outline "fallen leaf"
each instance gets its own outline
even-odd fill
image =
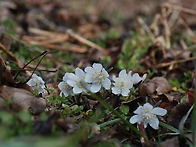
[[[192,141],[192,134],[186,134],[185,137],[176,136],[170,139],[164,140],[166,141],[161,142],[160,147],[169,147],[167,146],[172,147],[185,146],[189,146],[191,145],[187,142],[191,141]],[[188,140],[189,138],[189,141]]]
[[[170,114],[168,120],[168,124],[176,128],[178,128],[180,123],[182,119],[186,114],[190,108],[191,107],[189,103],[188,99],[185,99],[183,102],[173,107],[173,109],[171,109]],[[185,124],[186,128],[189,127],[190,127],[191,123],[191,119],[189,118],[188,118]]]
[[[153,79],[149,81],[149,80],[144,82],[139,88],[139,94],[142,96],[146,96],[146,95],[150,96],[163,94],[167,93],[172,90],[172,89],[167,80],[163,77],[157,77],[153,78]]]
[[[16,88],[7,86],[3,85],[5,86],[0,86],[0,94],[3,98],[7,99],[11,99],[11,109],[13,109],[15,111],[19,111],[23,109],[28,109],[33,114],[38,114],[44,111],[46,106],[46,100],[42,98],[35,97],[32,93],[24,89]],[[6,104],[2,98],[0,98],[0,101],[1,105],[0,110],[4,109]]]
[[[70,117],[66,117],[65,119],[60,118],[55,121],[55,124],[63,130],[64,132],[68,133],[72,133],[77,129],[77,125],[75,123],[74,119]]]
[[[192,90],[184,89],[188,96],[188,98],[190,105],[193,105],[194,103],[194,91]]]

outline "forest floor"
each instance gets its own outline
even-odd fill
[[[150,0],[83,0],[57,0],[53,1],[47,0],[0,0],[0,147],[7,147],[51,147],[55,146],[82,147],[109,147],[156,146],[196,146],[196,109],[194,106],[196,97],[195,91],[196,53],[196,0]],[[103,84],[100,92],[93,92],[93,82],[83,83],[92,86],[89,91],[84,90],[79,92],[80,86],[76,88],[78,82],[71,78],[82,79],[86,82],[88,77],[87,70],[95,67],[95,63],[100,63],[109,75],[106,79],[111,83],[110,88]],[[152,113],[144,110],[141,114],[143,121],[137,124],[132,124],[130,119],[136,114],[136,109],[144,106],[148,103],[153,106]],[[145,123],[149,117],[155,118],[157,114],[159,125],[158,129],[153,129],[154,124],[149,123],[146,128]],[[116,78],[122,70],[133,72],[124,79]],[[131,85],[128,91],[128,95],[122,93],[124,84],[128,83]],[[37,81],[38,85],[29,84],[34,74],[38,75]],[[64,93],[67,85],[73,93],[68,96]],[[35,88],[41,83],[43,87],[42,92]],[[121,93],[114,91],[115,87],[122,89]],[[159,110],[167,110],[167,114],[160,114]],[[119,87],[117,80],[121,79],[123,84]],[[63,91],[59,85],[61,81],[64,85]],[[65,79],[65,73],[69,73],[68,79]],[[80,75],[76,74],[80,67]],[[104,73],[101,81],[105,81]]]

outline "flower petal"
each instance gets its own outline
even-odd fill
[[[63,88],[64,83],[63,85],[63,83],[65,82],[60,82],[58,85],[58,87],[61,91]]]
[[[149,110],[153,109],[153,106],[151,104],[147,103],[145,103],[143,107],[145,109],[149,109]]]
[[[85,78],[85,82],[90,83],[91,83],[95,80],[94,79],[91,74],[86,74]]]
[[[64,91],[60,92],[63,93],[65,97],[66,97],[70,94],[66,91]],[[60,95],[62,98],[62,94]]]
[[[76,85],[76,82],[71,80],[67,80],[67,84],[73,87]]]
[[[149,123],[145,121],[143,122],[144,128],[146,128],[148,124]]]
[[[107,71],[103,68],[102,70],[102,74],[103,73],[105,77],[109,77],[109,75]]]
[[[123,95],[121,96],[128,96],[130,91],[128,88],[124,88],[126,89],[122,90],[121,94]]]
[[[167,110],[159,107],[157,107],[153,109],[153,114],[163,116],[167,113]]]
[[[133,86],[133,84],[132,80],[128,79],[127,78],[125,84],[129,86],[128,87],[130,90]]]
[[[68,74],[68,79],[72,80],[73,81],[78,81],[79,79],[75,74],[71,73]]]
[[[92,86],[92,84],[88,84],[84,87],[89,91],[90,91]]]
[[[66,73],[63,77],[63,81],[67,81],[68,79],[68,75],[71,73]]]
[[[111,81],[107,78],[102,82],[103,87],[108,90],[110,89],[111,85]]]
[[[117,82],[119,78],[114,76],[114,74],[112,78],[115,82]]]
[[[141,115],[143,111],[143,106],[139,106],[134,112],[136,114],[137,114]]]
[[[135,84],[139,83],[142,79],[139,75],[138,73],[134,73],[132,76],[133,83]]]
[[[76,76],[81,77],[85,76],[85,74],[83,70],[77,67],[75,70],[75,72]]]
[[[87,73],[92,74],[96,71],[91,67],[86,67],[84,71]]]
[[[129,71],[128,74],[128,76],[131,76],[132,72],[133,71]]]
[[[119,74],[119,77],[121,77],[125,78],[127,75],[126,70],[121,70]]]
[[[92,65],[95,70],[99,72],[101,71],[103,67],[102,66],[100,63],[95,63]]]
[[[84,89],[77,87],[79,86],[75,86],[73,89],[73,93],[76,94],[78,94],[82,92],[83,90]]]
[[[135,115],[131,117],[129,121],[132,125],[133,124],[137,122],[140,122],[141,121],[139,116],[137,115]]]
[[[120,94],[121,90],[119,88],[115,87],[112,88],[112,93],[117,95]]]
[[[93,93],[98,93],[96,92],[100,91],[101,87],[101,85],[99,84],[92,84],[91,91]]]
[[[142,77],[142,81],[144,81],[146,79],[147,75],[148,74],[144,74]]]
[[[157,117],[155,117],[149,121],[149,125],[153,128],[157,130],[158,129],[159,121]]]

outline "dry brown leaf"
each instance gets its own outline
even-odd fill
[[[186,136],[185,134],[186,138],[189,138],[186,140],[185,138],[181,138],[178,136],[174,137],[170,139],[168,139],[162,142],[160,146],[163,147],[169,147],[167,146],[172,147],[186,146],[190,146],[188,144],[188,139],[191,141],[192,141],[192,134],[186,134]]]
[[[24,89],[16,88],[7,86],[3,85],[5,86],[0,86],[0,94],[3,98],[7,99],[11,99],[11,108],[15,111],[19,111],[23,109],[29,109],[32,114],[38,114],[44,111],[46,106],[46,100],[42,98],[35,97],[32,93]],[[0,108],[1,110],[5,108],[5,103],[3,99],[0,99],[0,104],[1,102]]]
[[[194,91],[192,90],[185,89],[186,94],[187,92],[188,98],[190,105],[193,105],[194,103]]]
[[[59,118],[55,121],[55,124],[59,127],[65,132],[68,133],[72,133],[77,129],[77,125],[75,124],[75,120],[74,119],[70,117],[66,117],[65,119]]]
[[[150,96],[163,94],[167,93],[172,90],[172,89],[167,80],[163,77],[157,77],[153,78],[153,79],[149,81],[145,81],[140,87],[139,90],[139,94],[143,96],[150,95]]]
[[[15,83],[14,80],[13,75],[11,73],[10,69],[6,67],[6,65],[2,57],[0,55],[0,85],[7,84],[14,84]]]
[[[173,109],[171,109],[170,114],[168,120],[168,124],[169,124],[174,127],[177,128],[178,128],[180,123],[182,119],[186,114],[189,110],[191,106],[188,100],[188,98],[186,98],[183,102],[173,107]],[[191,124],[191,121],[190,117],[189,117],[186,122],[185,125],[185,127],[189,128]]]

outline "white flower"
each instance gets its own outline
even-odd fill
[[[43,93],[47,90],[45,90],[46,86],[45,88],[45,83],[42,78],[38,76],[35,74],[33,74],[31,78],[27,83],[33,90],[38,90],[38,94]]]
[[[95,63],[91,66],[93,67],[87,67],[85,68],[85,72],[87,73],[85,77],[85,82],[90,83],[92,84],[90,90],[91,92],[96,93],[96,92],[100,91],[100,90],[102,86],[106,89],[110,89],[111,83],[111,81],[109,79],[109,75],[107,71],[103,68],[101,64],[97,63]]]
[[[121,70],[120,74],[119,72],[119,77],[113,77],[113,80],[116,82],[112,84],[114,84],[114,87],[112,87],[112,93],[119,95],[120,94],[124,96],[128,96],[131,88],[133,87],[133,83],[131,75],[130,77],[131,72],[130,71],[127,75],[126,70]]]
[[[66,97],[70,95],[74,95],[73,90],[73,88],[69,85],[67,84],[68,76],[70,73],[66,73],[63,78],[63,81],[58,84],[58,88],[61,90],[60,94],[61,98],[64,93],[65,98]]]
[[[71,73],[68,75],[68,77],[67,84],[71,86],[72,88],[73,86],[73,92],[74,94],[78,94],[83,92],[87,92],[90,88],[90,84],[89,84],[84,81],[86,74],[84,71],[77,67],[75,71],[75,74]]]
[[[163,109],[164,108],[157,107],[153,108],[153,106],[151,104],[147,103],[142,106],[140,106],[133,112],[137,115],[132,116],[129,121],[133,124],[137,122],[138,124],[142,123],[144,124],[144,128],[146,128],[148,124],[153,128],[156,129],[158,129],[159,121],[156,115],[163,116],[167,113],[167,110]]]
[[[144,81],[146,79],[147,75],[148,74],[144,74],[141,78],[138,73],[134,73],[132,76],[133,84],[136,84],[140,82],[140,81]]]

